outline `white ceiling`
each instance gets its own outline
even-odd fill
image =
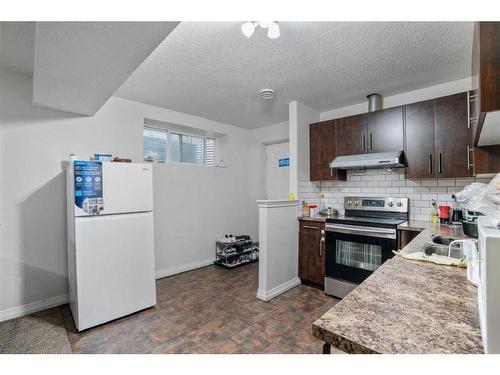
[[[288,101],[297,100],[317,110],[322,111],[362,102],[369,93],[377,92],[387,96],[470,76],[470,67],[473,23],[467,22],[412,23],[402,22],[280,22],[281,37],[269,40],[260,29],[248,40],[240,31],[241,22],[183,22],[173,31],[116,92],[117,96],[248,128],[254,128],[288,119]],[[273,102],[266,102],[259,98],[258,93],[264,87],[276,88],[277,96]]]
[[[93,116],[117,89],[178,24],[178,22],[38,22],[36,26],[36,38],[34,58],[33,89],[33,104],[69,112]]]
[[[0,22],[0,66],[14,71],[18,73],[29,75],[33,75],[34,48],[35,40],[35,22]]]

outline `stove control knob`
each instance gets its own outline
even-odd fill
[[[402,202],[397,202],[397,206],[400,207],[402,207]]]
[[[347,203],[347,205],[351,206],[353,202],[351,201],[353,200],[348,200]]]
[[[360,204],[360,201],[358,200],[353,203],[357,206]]]
[[[389,207],[393,207],[394,203],[391,201],[389,201],[388,204]]]

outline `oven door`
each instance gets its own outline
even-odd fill
[[[325,274],[327,277],[339,279],[358,284],[365,280],[369,275],[388,259],[393,256],[392,250],[396,249],[397,245],[396,234],[396,228],[386,228],[327,223],[325,227],[326,231],[326,241]]]

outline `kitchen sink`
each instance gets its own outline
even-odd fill
[[[436,254],[437,255],[448,256],[448,247],[446,246],[441,245],[441,246],[433,244],[426,244],[422,250],[426,255]]]
[[[453,241],[458,239],[456,238],[440,236],[436,236],[432,238],[432,242],[439,245],[447,246]]]

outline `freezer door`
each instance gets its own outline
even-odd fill
[[[153,194],[152,165],[140,163],[124,163],[104,162],[102,167],[103,169],[103,201],[104,207],[100,214],[108,214],[153,211]]]
[[[73,311],[77,329],[82,330],[132,313],[156,304],[153,223],[153,213],[135,213],[133,214],[80,217],[75,219],[77,300],[75,306],[77,311]]]

